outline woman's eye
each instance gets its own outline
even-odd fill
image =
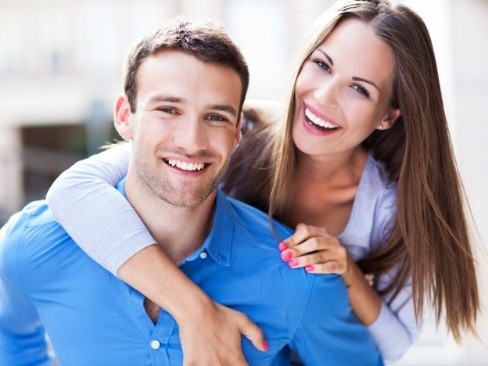
[[[330,72],[330,68],[328,64],[322,60],[318,59],[316,59],[311,62],[313,62],[317,65],[322,69],[328,72]]]
[[[352,86],[353,89],[365,97],[369,99],[370,98],[370,94],[365,88],[360,85],[355,84],[355,85]]]

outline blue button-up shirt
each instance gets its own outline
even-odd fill
[[[46,365],[50,362],[46,350],[45,331],[49,336],[60,365],[181,365],[183,358],[177,324],[170,314],[161,309],[157,323],[153,324],[143,306],[144,296],[115,277],[85,255],[55,220],[44,201],[30,203],[21,213],[14,216],[0,232],[0,365]],[[281,261],[276,239],[271,232],[267,216],[254,208],[227,197],[218,192],[213,227],[203,246],[181,264],[180,268],[215,301],[245,313],[262,328],[269,345],[269,352],[259,352],[246,338],[242,339],[243,350],[249,365],[289,365],[289,350],[294,349],[307,365],[382,365],[382,360],[365,327],[358,322],[350,307],[346,290],[338,275],[311,275],[302,270],[291,270]],[[290,230],[277,224],[278,231],[284,238],[290,234]]]

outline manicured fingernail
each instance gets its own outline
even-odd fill
[[[268,351],[269,349],[268,344],[266,340],[264,340],[262,346],[264,350],[264,351]]]
[[[294,267],[294,266],[298,265],[298,259],[293,259],[289,261],[288,264],[290,267]]]
[[[291,252],[289,251],[285,252],[282,252],[281,256],[282,260],[287,261],[289,261],[292,257],[293,256]]]
[[[305,267],[305,270],[308,272],[312,272],[314,271],[314,267],[313,265],[309,265]]]
[[[289,248],[291,246],[286,242],[281,242],[278,247],[280,251],[282,251]]]

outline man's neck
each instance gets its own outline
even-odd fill
[[[203,244],[205,239],[209,233],[213,222],[213,213],[216,194],[216,190],[201,204],[195,208],[178,207],[170,204],[157,197],[146,185],[142,183],[135,177],[128,174],[125,184],[126,197],[149,230],[151,234],[169,257],[176,263],[181,262]]]

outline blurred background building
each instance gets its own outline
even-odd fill
[[[114,98],[121,90],[121,71],[123,58],[132,43],[160,23],[178,14],[221,20],[243,50],[251,68],[251,84],[248,97],[279,100],[289,79],[294,53],[306,30],[316,17],[331,4],[329,0],[53,0],[0,0],[0,226],[28,201],[43,198],[53,179],[78,159],[97,152],[99,147],[115,137],[112,125],[112,105]],[[488,102],[488,0],[403,0],[424,18],[431,33],[436,51],[448,115],[458,161],[482,241],[488,244],[488,172],[488,120],[486,108]],[[425,329],[418,343],[398,365],[487,365],[488,349],[479,341],[468,339],[463,346],[457,346],[446,336],[442,326],[437,332],[432,325],[431,317],[427,316]],[[486,343],[488,336],[487,320],[480,321],[480,334]],[[481,277],[485,277],[486,258],[480,255]],[[484,281],[483,294],[485,299],[488,286]]]

